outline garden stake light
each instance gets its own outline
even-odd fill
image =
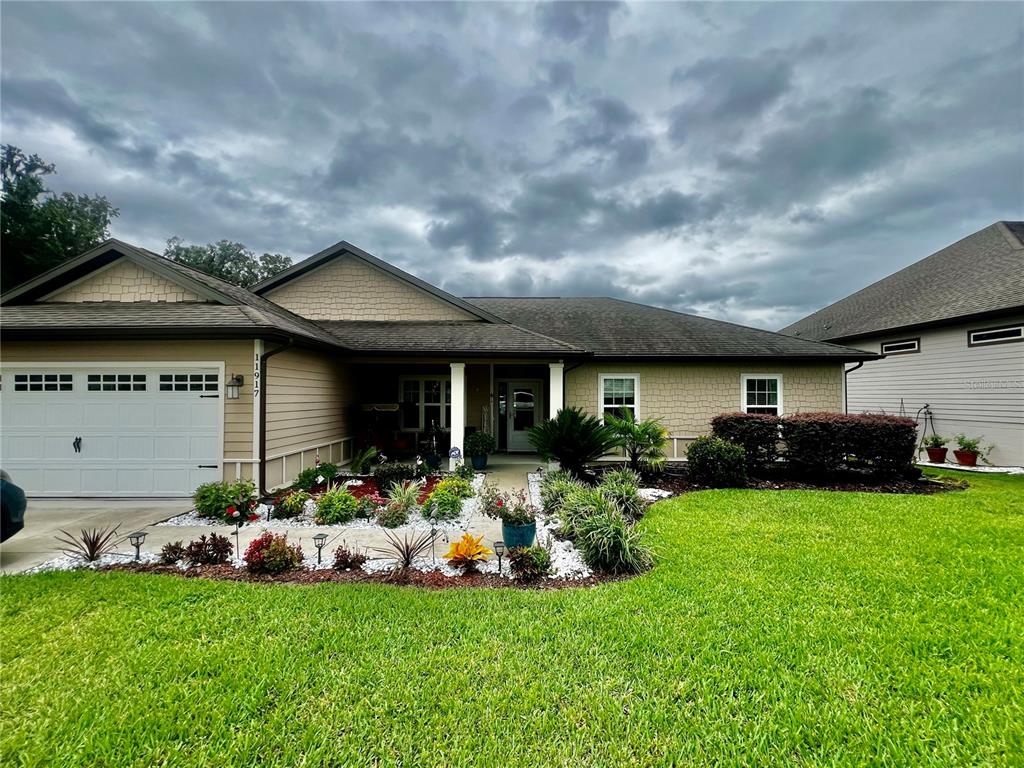
[[[498,558],[499,568],[499,577],[502,573],[502,560],[505,549],[505,545],[503,540],[496,540],[493,544],[493,548],[495,553]]]
[[[429,520],[431,528],[430,530],[431,534],[431,542],[432,564],[436,564],[435,547],[437,519],[436,515],[431,515]]]
[[[135,554],[134,561],[140,561],[140,549],[141,545],[145,539],[147,534],[140,531],[129,534],[128,538],[130,543],[135,549]]]
[[[327,534],[323,533],[319,533],[313,536],[313,542],[317,549],[317,564],[320,565],[321,563],[322,550],[327,540]]]
[[[236,540],[236,558],[240,558],[239,538],[239,534],[240,522],[236,520],[235,525],[234,531],[234,535]]]

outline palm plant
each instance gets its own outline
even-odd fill
[[[638,421],[632,409],[623,408],[619,416],[609,413],[605,415],[606,424],[613,430],[620,440],[630,467],[636,473],[642,468],[657,470],[666,464],[666,450],[668,442],[668,431],[659,419],[649,419]]]
[[[561,409],[554,418],[544,421],[529,430],[528,436],[531,443],[540,456],[547,461],[557,460],[565,471],[577,477],[583,476],[587,463],[596,461],[621,445],[620,439],[610,427],[578,408]]]

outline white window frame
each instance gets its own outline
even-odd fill
[[[880,345],[880,354],[887,356],[918,353],[921,351],[920,344],[920,338],[911,338],[882,342]],[[912,344],[913,348],[904,349],[888,350],[887,347],[892,347],[898,345],[907,345]]]
[[[747,413],[749,408],[764,408],[769,406],[747,405],[747,381],[751,379],[775,379],[777,383],[777,390],[778,398],[776,415],[781,416],[784,414],[783,402],[784,402],[784,392],[783,375],[779,373],[743,373],[740,378],[740,408],[742,413]]]
[[[419,381],[419,396],[418,400],[419,416],[419,428],[408,427],[402,424],[402,432],[424,433],[428,428],[425,417],[425,408],[427,404],[424,399],[425,391],[425,381],[441,381],[440,426],[441,430],[447,430],[450,426],[447,422],[447,411],[451,406],[451,377],[443,375],[405,375],[399,377],[398,386],[398,401],[400,405],[404,402],[404,386],[407,381]],[[430,403],[430,405],[438,405],[438,403]]]
[[[996,344],[1015,343],[1024,341],[1024,325],[1011,324],[1004,326],[976,329],[968,332],[968,347],[987,346]],[[1003,331],[1013,331],[1016,330],[1020,331],[1020,335],[1016,337],[998,339],[975,341],[975,334],[984,334]]]
[[[634,390],[634,403],[632,406],[624,405],[619,405],[618,408],[632,408],[635,418],[640,420],[640,406],[641,402],[640,393],[640,375],[637,373],[600,373],[598,376],[598,405],[597,412],[602,421],[606,411],[604,383],[608,379],[632,379]]]

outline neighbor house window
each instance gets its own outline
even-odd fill
[[[782,376],[775,374],[753,374],[741,376],[742,396],[742,410],[747,413],[781,415],[782,411]]]
[[[219,374],[179,373],[172,374],[159,374],[159,390],[166,392],[196,391],[219,392]]]
[[[968,332],[968,346],[976,346],[1012,342],[1018,342],[1024,340],[1024,326],[1006,326],[1006,327],[986,329]]]
[[[451,418],[451,378],[437,377],[403,379],[400,384],[402,428],[408,431],[417,431],[426,430],[433,424],[441,428],[447,428]]]
[[[886,355],[916,353],[920,351],[920,340],[916,338],[897,341],[885,342],[881,344],[881,354]]]
[[[621,415],[623,409],[629,410],[633,413],[634,417],[638,417],[638,384],[639,376],[635,374],[602,374],[599,378],[600,399],[599,408],[603,414]]]
[[[35,392],[50,391],[72,391],[73,387],[72,374],[58,373],[48,373],[44,374],[14,374],[14,390]]]
[[[147,378],[145,374],[87,374],[87,391],[146,391],[146,382]]]

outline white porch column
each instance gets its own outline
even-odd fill
[[[564,362],[549,363],[549,418],[553,419],[564,406]]]
[[[466,417],[465,363],[459,362],[450,363],[451,373],[451,422],[449,426],[451,438],[451,448],[458,448],[460,457],[464,459],[464,444]],[[453,471],[457,468],[458,460],[449,456],[449,470]]]

